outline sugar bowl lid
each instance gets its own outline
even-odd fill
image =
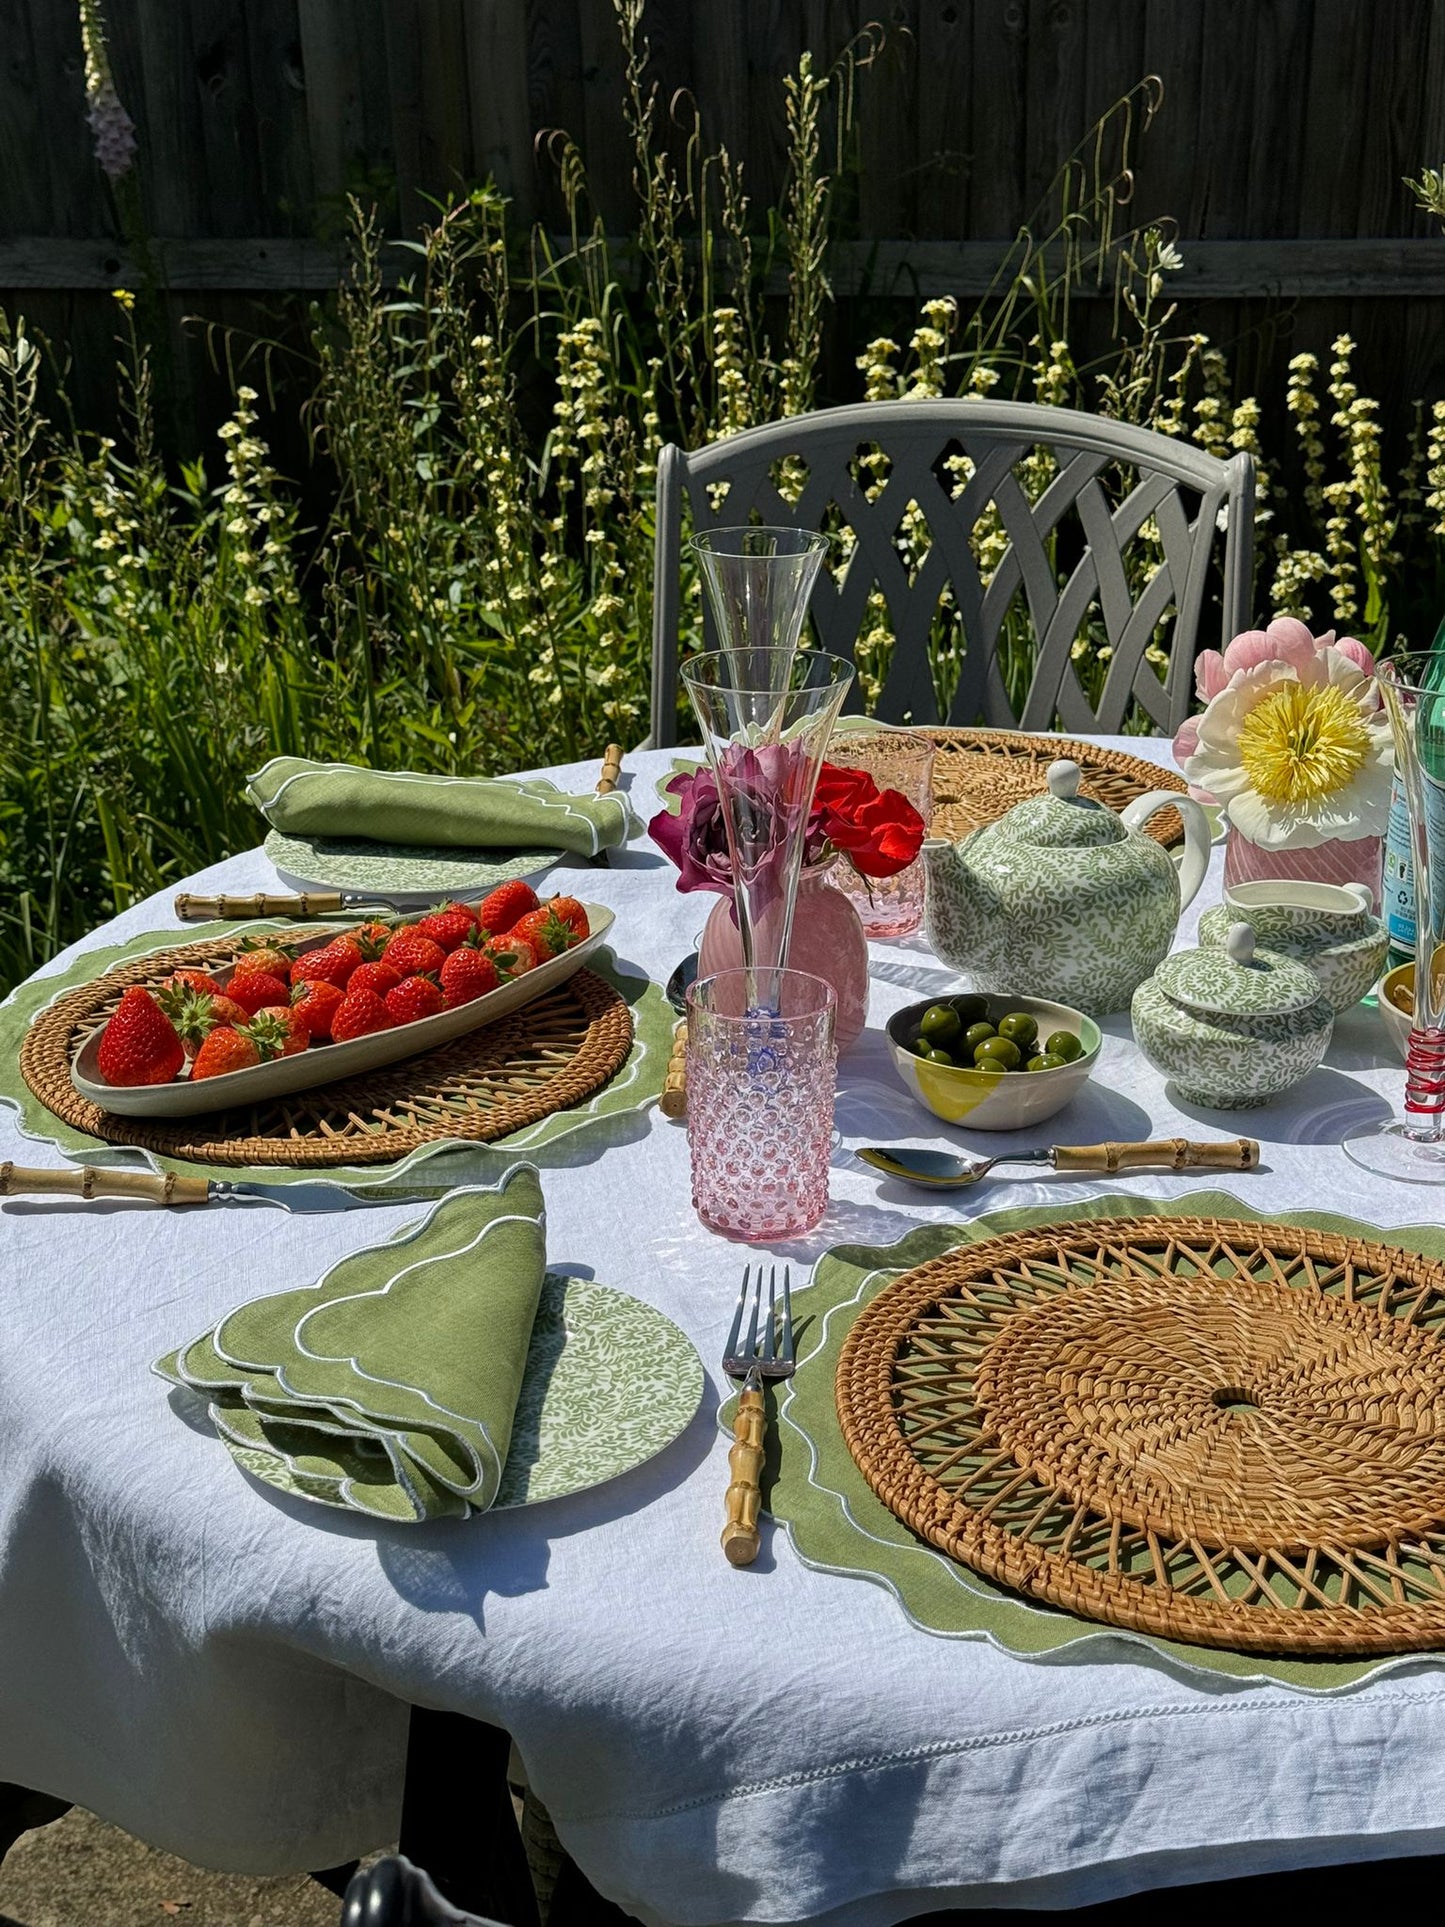
[[[1081,772],[1077,762],[1058,758],[1046,770],[1047,794],[1030,797],[1015,805],[994,825],[995,833],[1010,841],[1038,847],[1086,847],[1117,844],[1125,839],[1128,831],[1115,813],[1093,799],[1080,794]]]
[[[1155,972],[1155,984],[1173,1000],[1206,1014],[1245,1017],[1282,1015],[1308,1008],[1322,996],[1320,982],[1304,964],[1275,951],[1256,947],[1255,932],[1249,924],[1238,922],[1230,925],[1223,948],[1198,948],[1166,956]]]

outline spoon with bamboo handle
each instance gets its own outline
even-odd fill
[[[1126,1170],[1157,1168],[1179,1171],[1188,1169],[1253,1170],[1259,1165],[1258,1141],[1243,1138],[1205,1143],[1176,1138],[1149,1142],[1107,1142],[1086,1146],[1059,1146],[1005,1153],[989,1158],[966,1159],[950,1153],[911,1148],[860,1147],[856,1155],[876,1169],[910,1183],[933,1188],[959,1188],[977,1183],[1000,1163],[1041,1165],[1059,1172],[1091,1172],[1111,1174]]]

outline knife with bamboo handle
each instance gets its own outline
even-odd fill
[[[356,1190],[330,1180],[299,1180],[292,1182],[213,1181],[179,1174],[106,1168],[89,1165],[59,1169],[24,1168],[7,1161],[0,1165],[0,1198],[24,1195],[74,1197],[85,1201],[123,1199],[152,1202],[166,1206],[264,1204],[303,1214],[433,1201],[442,1190],[391,1190],[383,1186]]]

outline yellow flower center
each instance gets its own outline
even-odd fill
[[[1251,709],[1241,728],[1237,753],[1255,791],[1267,801],[1294,805],[1315,800],[1348,785],[1367,758],[1372,741],[1355,701],[1348,692],[1332,684],[1306,685],[1293,681],[1281,683]]]

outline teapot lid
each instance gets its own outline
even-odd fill
[[[1030,797],[1016,805],[998,822],[1008,840],[1037,846],[1070,847],[1098,846],[1119,843],[1129,834],[1119,817],[1104,805],[1078,793],[1082,774],[1077,763],[1061,758],[1050,764],[1046,773],[1048,795]]]
[[[1257,947],[1253,927],[1238,921],[1230,926],[1223,946],[1182,951],[1166,957],[1156,970],[1154,981],[1172,1000],[1208,1014],[1247,1017],[1288,1014],[1312,1006],[1323,995],[1318,978],[1304,964],[1277,952]]]

